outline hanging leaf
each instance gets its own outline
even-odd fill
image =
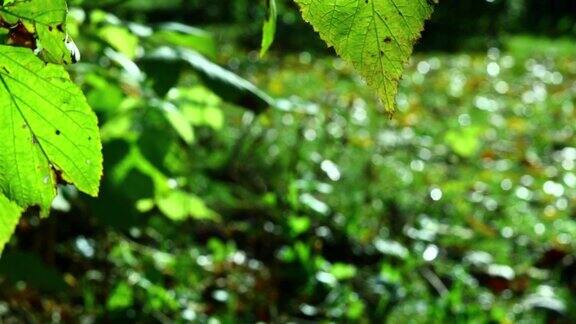
[[[304,18],[311,23],[319,34],[329,45],[334,47],[339,55],[346,60],[352,63],[365,79],[369,86],[375,90],[389,112],[394,110],[398,84],[403,72],[405,64],[411,56],[414,44],[419,37],[425,22],[431,15],[433,8],[430,0],[295,0],[300,7]]]
[[[268,16],[266,20],[263,25],[263,32],[261,49],[260,53],[260,57],[264,57],[273,43],[275,37],[277,24],[277,6],[275,0],[269,0],[268,5]]]

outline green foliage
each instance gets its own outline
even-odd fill
[[[0,187],[6,196],[25,209],[34,206],[38,207],[43,215],[47,214],[59,181],[74,183],[78,189],[92,195],[98,192],[102,160],[97,122],[79,89],[70,82],[64,69],[44,64],[27,49],[2,46],[0,54],[6,59],[1,72],[4,91],[0,101],[4,103],[4,115],[11,117],[4,119],[0,160],[3,176]],[[321,35],[343,55],[362,70],[370,85],[375,88],[385,101],[388,110],[392,109],[398,81],[405,63],[431,9],[427,3],[408,6],[392,2],[381,7],[373,3],[343,4],[343,10],[323,4],[300,2],[305,17],[317,25]],[[10,28],[8,43],[38,50],[45,62],[67,64],[77,61],[77,49],[66,33],[67,9],[65,0],[28,0],[4,3],[0,9],[4,27]],[[177,46],[176,50],[168,48],[159,48],[145,58],[151,70],[166,65],[178,59],[190,64],[215,93],[227,101],[245,106],[257,113],[274,104],[273,100],[249,82],[211,63],[195,51],[178,47],[185,45],[205,51],[204,42],[190,34],[187,39],[164,29],[154,37],[155,42],[167,42]],[[95,23],[106,24],[98,30],[97,36],[117,50],[117,60],[136,59],[139,38],[119,23],[107,23],[112,17],[103,12],[96,11],[91,15]],[[187,144],[192,144],[195,138],[193,130],[184,114],[170,103],[158,100],[157,105],[173,128]],[[277,12],[275,1],[269,1],[269,19],[264,23],[261,56],[266,53],[274,38]],[[156,81],[155,89],[161,96],[175,83],[176,79]],[[181,218],[186,209],[171,209],[173,217]],[[351,15],[350,23],[338,27],[340,31],[334,29],[336,21],[348,21],[347,15]],[[315,21],[316,14],[331,17],[329,21],[323,19]]]
[[[81,179],[73,186],[60,184],[48,218],[40,218],[34,208],[27,208],[0,262],[0,322],[350,322],[354,323],[385,322],[574,322],[575,225],[573,213],[576,191],[574,126],[563,122],[574,117],[574,62],[568,41],[536,40],[530,37],[513,38],[502,48],[479,53],[419,53],[409,63],[400,84],[396,118],[382,118],[376,98],[347,61],[308,52],[290,53],[282,45],[302,34],[281,37],[274,50],[259,59],[257,38],[247,51],[232,34],[246,31],[250,24],[221,25],[246,19],[261,22],[266,17],[246,0],[218,2],[199,0],[147,1],[74,1],[66,26],[84,53],[82,63],[65,67],[79,87],[98,116],[105,160],[99,198],[79,194]],[[59,82],[71,84],[63,68],[43,62],[28,49],[3,46],[31,70],[22,73],[35,84],[27,90],[0,70],[18,96],[36,103],[51,100],[74,112],[68,119],[52,107],[23,108],[24,113],[43,112],[41,117],[68,129],[85,112],[86,102],[62,99],[63,92],[50,89]],[[0,196],[0,246],[5,243],[25,208],[11,201],[8,190]],[[188,21],[195,6],[205,8],[204,15],[194,15],[195,23],[228,6],[237,10],[202,30],[169,20]],[[34,119],[51,142],[62,140],[52,126]],[[52,171],[55,163],[44,161],[58,181],[71,171]],[[279,26],[297,18],[280,11]],[[11,60],[1,60],[9,72],[19,67]],[[0,147],[12,145],[10,140],[1,140]],[[1,167],[13,173],[13,163]],[[5,111],[19,111],[8,104]],[[278,0],[279,10],[288,4]]]
[[[334,47],[337,53],[355,66],[365,79],[369,86],[375,90],[384,103],[386,110],[390,112],[394,110],[398,84],[404,70],[404,66],[410,57],[415,41],[419,38],[425,22],[430,16],[432,12],[432,6],[429,0],[417,0],[351,1],[347,0],[327,1],[295,0],[301,7],[304,18],[311,23],[329,45]]]
[[[22,311],[49,320],[56,313],[67,319],[90,313],[93,319],[136,322],[150,319],[235,322],[278,321],[389,322],[502,321],[544,322],[552,318],[573,319],[574,291],[570,284],[576,231],[570,206],[575,196],[573,126],[557,122],[573,117],[573,58],[563,54],[522,58],[525,53],[492,49],[488,53],[416,54],[401,84],[397,117],[388,121],[373,109],[377,104],[352,68],[339,59],[291,54],[255,62],[255,54],[237,54],[219,62],[240,62],[236,73],[261,86],[260,90],[280,99],[282,109],[270,109],[257,116],[217,96],[195,69],[182,69],[164,96],[154,95],[151,75],[136,82],[124,64],[100,59],[114,45],[106,44],[85,57],[86,66],[74,69],[89,98],[100,98],[103,87],[116,94],[105,103],[95,100],[102,124],[106,169],[99,201],[79,198],[69,191],[62,196],[73,208],[32,227],[35,235],[24,227],[7,252],[33,249],[49,261],[33,264],[67,279],[59,293],[31,278],[19,276],[0,266],[0,299],[10,301],[7,318],[19,318]],[[185,141],[152,99],[169,102],[188,119],[196,137],[191,144]],[[64,305],[72,311],[49,308],[36,309],[18,299],[23,292],[30,296],[41,295],[45,305]],[[85,37],[77,38],[82,48],[94,46],[99,28],[84,22]],[[56,242],[36,250],[45,237],[56,237]],[[139,37],[139,47],[150,48],[149,38]],[[201,217],[205,207],[214,212],[213,217]],[[18,273],[30,271],[19,264]]]

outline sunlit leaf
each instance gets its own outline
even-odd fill
[[[419,38],[425,22],[430,16],[432,12],[432,3],[427,0],[295,0],[300,6],[305,19],[313,25],[320,35],[329,45],[334,47],[337,53],[346,60],[350,61],[361,74],[382,100],[388,112],[394,110],[398,84],[404,69],[404,65],[411,55],[415,41]]]
[[[80,190],[92,195],[97,195],[102,169],[102,160],[100,138],[96,117],[88,105],[82,92],[70,79],[63,67],[44,63],[28,49],[4,46],[0,47],[0,192],[23,208],[37,206],[46,214],[56,193],[56,185],[60,180],[75,184]]]

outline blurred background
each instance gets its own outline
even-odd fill
[[[68,27],[84,59],[69,69],[100,118],[106,167],[99,199],[86,198],[71,187],[62,187],[49,219],[26,214],[0,262],[0,323],[162,323],[341,322],[438,323],[450,320],[475,323],[568,323],[576,321],[576,173],[575,109],[576,97],[576,2],[569,0],[503,0],[475,1],[441,0],[402,79],[397,112],[392,118],[382,112],[376,98],[350,66],[336,57],[301,19],[293,2],[278,0],[278,38],[265,58],[258,57],[267,1],[241,0],[118,0],[72,1]]]

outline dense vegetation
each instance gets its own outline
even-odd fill
[[[379,99],[351,64],[329,53],[310,27],[302,21],[292,3],[278,1],[279,19],[277,40],[265,58],[259,56],[262,22],[267,18],[265,1],[179,1],[71,1],[67,30],[81,51],[83,60],[66,68],[98,116],[105,167],[98,198],[90,198],[71,185],[60,185],[48,219],[36,208],[27,209],[0,261],[0,322],[207,322],[211,320],[227,323],[264,321],[405,322],[569,322],[576,317],[575,252],[576,146],[574,134],[576,67],[574,37],[574,4],[563,1],[515,1],[441,3],[420,47],[427,50],[414,55],[401,79],[396,114],[390,118]],[[456,47],[443,32],[448,15],[469,21],[479,32],[454,32],[462,41]],[[562,35],[566,38],[552,40],[542,35]],[[498,19],[487,19],[496,12],[501,13]],[[454,52],[430,52],[443,48]]]

